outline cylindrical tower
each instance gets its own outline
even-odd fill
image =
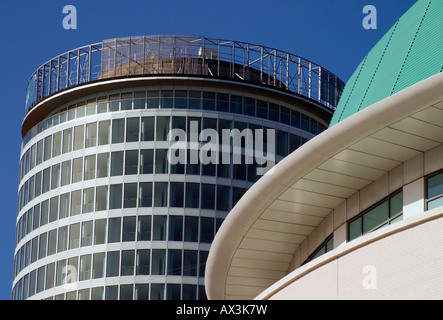
[[[69,51],[46,62],[31,76],[27,90],[26,115],[22,125],[22,141],[12,298],[20,299],[205,299],[204,280],[205,263],[213,237],[227,214],[247,189],[260,178],[260,168],[271,162],[277,162],[327,127],[344,85],[342,81],[325,69],[300,57],[271,48],[240,42],[192,36],[141,36],[108,40]],[[177,140],[185,140],[185,148],[173,149]],[[184,151],[185,157],[173,162],[170,157]],[[183,136],[170,135],[172,128]],[[222,140],[224,132],[229,132],[228,140]]]

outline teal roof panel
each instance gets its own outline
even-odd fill
[[[330,124],[332,126],[355,113],[389,96],[442,71],[443,65],[443,0],[418,0],[393,26],[365,57],[347,83]]]

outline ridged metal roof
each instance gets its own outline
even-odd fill
[[[387,33],[366,56],[347,83],[331,122],[330,126],[334,125],[353,114],[412,85],[443,71],[443,24],[441,20],[443,16],[443,0],[420,0],[403,15]]]

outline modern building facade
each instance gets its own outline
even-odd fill
[[[443,299],[443,209],[442,205],[443,175],[443,27],[440,22],[443,11],[443,1],[419,0],[395,24],[363,60],[347,84],[328,129],[295,151],[275,166],[273,172],[264,176],[246,193],[229,214],[216,236],[208,258],[206,274],[206,286],[209,299]]]
[[[321,132],[328,126],[344,85],[338,78],[324,68],[302,58],[275,49],[239,42],[190,36],[142,36],[108,40],[69,51],[46,62],[31,77],[27,88],[26,113],[22,126],[23,143],[21,153],[16,242],[12,296],[19,299],[206,299],[204,286],[205,264],[213,238],[228,213],[242,196],[261,176],[257,170],[269,156],[247,163],[245,159],[249,149],[244,135],[240,150],[230,145],[225,149],[221,140],[217,142],[222,152],[216,155],[220,162],[205,163],[192,161],[193,151],[201,149],[205,141],[191,134],[193,126],[199,131],[210,129],[221,136],[224,129],[257,132],[270,129],[275,133],[275,140],[264,140],[264,151],[275,145],[275,163]],[[171,129],[182,129],[186,136],[187,161],[176,163],[169,161],[168,152],[177,141],[169,133]],[[244,161],[233,163],[235,155],[240,155]]]

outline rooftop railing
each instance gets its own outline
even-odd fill
[[[62,54],[46,62],[33,73],[27,85],[26,100],[26,111],[31,110],[37,103],[58,92],[79,85],[95,81],[125,77],[159,75],[202,76],[243,81],[277,88],[309,98],[334,111],[344,87],[344,82],[328,70],[312,62],[298,56],[272,48],[243,42],[208,38],[195,36],[161,35],[159,36],[142,36],[112,39],[78,48]]]

